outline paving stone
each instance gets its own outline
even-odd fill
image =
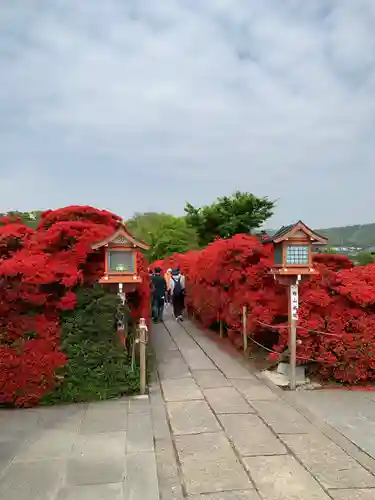
[[[122,404],[120,407],[116,405],[112,407],[105,405],[96,406],[98,405],[89,406],[81,425],[80,431],[84,434],[92,434],[104,432],[110,432],[125,431],[127,427],[127,414],[128,412],[127,405]]]
[[[204,389],[231,386],[231,382],[217,369],[215,370],[194,370],[193,375],[199,386]]]
[[[127,471],[127,478],[125,486],[125,499],[130,500],[160,500],[159,492],[155,457],[154,453],[146,452],[140,453],[127,455],[126,469]]]
[[[224,433],[212,433],[188,436],[176,436],[176,446],[180,459],[186,490],[188,494],[215,492],[229,490],[251,489],[252,485],[242,466],[236,457]]]
[[[217,365],[227,378],[231,378],[244,379],[254,380],[254,376],[245,368],[238,363],[239,362],[235,360],[230,356],[226,354],[226,359],[222,356],[218,359],[213,359]]]
[[[165,363],[160,363],[158,366],[158,373],[161,380],[179,378],[184,378],[192,376],[188,366],[182,359],[173,359]]]
[[[17,439],[14,437],[0,437],[0,475],[3,468],[7,466],[14,458],[18,453],[22,453],[24,448],[24,443],[25,443],[23,439]]]
[[[359,465],[356,461],[330,440],[320,433],[316,432],[312,434],[289,435],[281,436],[282,439],[293,452],[325,488],[354,488],[375,487],[375,477],[369,472]]]
[[[72,457],[77,458],[81,457],[90,458],[94,458],[100,461],[108,459],[106,458],[119,457],[125,455],[126,443],[127,441],[125,432],[112,432],[108,433],[103,433],[88,435],[78,435],[72,450]]]
[[[6,470],[0,480],[0,500],[49,500],[55,498],[63,476],[65,471],[65,462],[61,460],[40,460],[33,462],[24,462],[12,463]]]
[[[216,366],[212,362],[202,350],[202,349],[195,344],[194,348],[183,349],[182,353],[185,360],[191,370],[217,370]]]
[[[103,484],[110,483],[119,483],[125,480],[125,455],[118,457],[108,457],[105,459],[87,456],[69,459],[67,465],[66,484],[71,486]]]
[[[166,401],[181,401],[203,399],[203,395],[200,389],[195,382],[194,379],[190,377],[191,378],[183,378],[167,380],[162,381],[161,383],[165,400]]]
[[[87,411],[92,410],[106,410],[113,411],[117,409],[120,410],[126,409],[129,407],[129,403],[134,400],[146,399],[147,400],[149,396],[135,396],[130,398],[126,397],[120,397],[107,400],[91,402],[87,404]]]
[[[181,354],[176,344],[171,340],[170,344],[166,345],[164,348],[160,348],[154,349],[155,353],[155,357],[158,364],[160,363],[167,362],[175,358],[181,358]]]
[[[53,458],[67,458],[71,452],[73,447],[73,443],[77,440],[78,436],[77,432],[73,432],[56,430],[47,430],[37,434],[36,437],[24,443],[21,450],[15,455],[15,461],[20,461]]]
[[[121,482],[116,484],[103,484],[80,486],[75,486],[63,488],[59,493],[56,500],[123,500],[123,486]]]
[[[159,380],[151,380],[149,387],[149,394],[150,398],[149,400],[150,408],[152,411],[152,407],[156,404],[156,405],[160,405],[164,404],[164,400],[162,394]]]
[[[336,490],[330,490],[330,494],[334,500],[375,500],[375,489],[340,489]]]
[[[39,416],[38,421],[38,427],[44,431],[48,429],[53,430],[77,432],[80,428],[87,409],[87,404],[78,403],[78,404],[53,406],[45,408],[41,408],[37,410]]]
[[[244,396],[249,402],[260,400],[277,400],[278,398],[276,394],[269,388],[259,380],[255,379],[250,380],[234,378],[230,378],[232,383]]]
[[[170,319],[166,318],[165,323],[171,337],[177,345],[180,350],[192,348],[196,347],[195,341],[188,335],[186,331],[181,324],[177,323],[174,319]]]
[[[149,413],[151,411],[150,408],[150,401],[148,396],[142,396],[138,397],[134,397],[128,400],[128,408],[129,414]]]
[[[334,391],[330,389],[324,389],[312,391],[298,391],[293,394],[293,399],[307,408],[315,415],[328,424],[371,457],[375,458],[375,405],[374,401],[375,393],[371,391],[348,391],[344,390]],[[366,460],[371,470],[375,471],[375,465],[373,461]]]
[[[298,412],[282,401],[252,401],[252,405],[259,414],[272,428],[277,434],[293,434],[308,433],[315,429],[310,422],[306,419]]]
[[[248,457],[243,460],[255,485],[264,499],[269,500],[328,500],[330,499],[315,479],[299,464],[295,458],[289,455],[278,455],[280,456],[256,457]]]
[[[267,427],[258,416],[250,414],[240,415],[241,414],[233,415],[219,415],[219,419],[223,426],[226,433],[238,451],[243,456],[271,455],[284,454],[288,453],[285,447],[280,441]]]
[[[214,461],[192,460],[187,461],[182,464],[182,470],[187,494],[210,492],[237,489],[242,489],[251,487],[250,481],[241,464],[236,460],[231,460],[228,458]]]
[[[160,404],[152,403],[151,411],[153,431],[154,437],[156,439],[165,439],[170,437],[170,430],[168,425],[165,406],[164,403]]]
[[[218,493],[211,493],[196,495],[189,495],[187,500],[261,500],[258,494],[255,490],[250,490],[246,491],[226,491],[228,492],[223,491]]]
[[[224,387],[222,388],[217,388],[207,389],[203,390],[205,397],[215,413],[253,413],[254,411],[247,402],[234,387]]]
[[[127,446],[127,452],[132,453],[146,451],[154,451],[153,430],[151,417],[151,413],[130,413],[128,417]]]
[[[220,427],[214,415],[205,401],[187,401],[183,402],[171,402],[166,405],[173,433],[176,434],[192,434],[206,432],[214,432],[220,430]]]
[[[206,433],[191,435],[181,435],[174,438],[176,449],[181,462],[187,459],[193,458],[197,456],[212,460],[219,458],[225,458],[228,454],[234,457],[234,453],[230,444],[224,432],[221,429],[219,432],[211,433]]]
[[[10,410],[0,409],[0,427],[2,436],[9,438],[23,439],[28,437],[36,431],[38,430],[39,413],[34,410]]]
[[[174,448],[170,439],[165,439],[161,440],[155,440],[155,447],[156,459],[160,496],[161,500],[183,500],[183,496]]]

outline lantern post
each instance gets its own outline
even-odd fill
[[[103,249],[104,265],[104,274],[98,282],[107,287],[111,287],[116,286],[117,295],[119,296],[121,305],[124,305],[126,301],[126,293],[134,292],[142,280],[138,273],[137,264],[137,249],[148,250],[149,246],[145,243],[137,240],[132,236],[123,224],[120,224],[113,234],[92,246],[93,250]],[[122,342],[125,346],[127,332],[125,332],[124,316],[118,312],[117,325],[117,333]]]
[[[302,278],[319,274],[317,270],[313,267],[312,254],[312,246],[321,245],[326,245],[328,240],[322,236],[313,231],[300,220],[297,223],[281,227],[273,236],[267,237],[263,237],[262,244],[273,244],[273,249],[274,261],[270,272],[278,283],[283,285],[288,286],[288,318],[289,340],[289,385],[291,390],[296,390],[296,361],[297,335],[299,300],[299,284]]]
[[[288,314],[289,336],[290,369],[290,389],[295,391],[296,387],[296,349],[297,341],[296,337],[298,320],[298,286],[301,279],[301,275],[297,275],[295,284],[289,284],[288,297]]]

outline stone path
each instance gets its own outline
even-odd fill
[[[158,485],[149,397],[88,404],[83,404],[26,410],[0,410],[0,500],[159,500]]]
[[[300,391],[296,392],[296,400],[305,406],[345,436],[372,457],[375,458],[375,392],[369,391],[352,391],[327,389],[312,392]]]
[[[161,500],[235,500],[375,500],[375,461],[347,443],[336,444],[330,435],[331,430],[314,416],[297,410],[287,393],[267,385],[260,374],[250,373],[239,357],[234,357],[209,338],[188,320],[182,325],[167,319],[164,326],[159,324],[152,330],[159,378],[151,389],[151,406],[153,415],[156,456]]]
[[[181,325],[167,318],[165,325],[155,325],[151,336],[155,347],[157,378],[151,385],[149,397],[124,399],[107,402],[10,411],[0,409],[0,500],[298,500],[375,500],[375,460],[304,407],[298,409],[301,397],[298,393],[283,392],[272,386],[257,373],[250,373],[241,356],[231,354],[188,321]],[[345,415],[346,407],[335,405],[336,410]]]

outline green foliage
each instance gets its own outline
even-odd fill
[[[328,247],[318,247],[318,253],[333,254],[337,254],[338,252],[334,248]]]
[[[172,215],[164,213],[150,212],[143,213],[137,213],[130,219],[126,221],[126,225],[130,232],[137,238],[144,241],[149,244],[151,243],[152,234],[156,231],[160,224],[167,222],[174,218]]]
[[[126,354],[123,347],[117,339],[115,317],[119,300],[116,295],[105,292],[102,287],[98,286],[90,289],[83,289],[78,292],[76,310],[63,313],[61,346],[68,359],[68,363],[61,372],[62,380],[59,386],[54,391],[43,398],[42,403],[71,402],[98,400],[104,400],[136,392],[139,387],[139,372],[137,368],[133,374],[130,369],[130,359]],[[129,317],[129,312],[126,308],[125,312]]]
[[[28,226],[33,229],[36,229],[39,223],[41,215],[41,211],[22,212],[20,211],[10,211],[6,213],[0,213],[0,217],[6,216],[11,217],[18,217],[20,218],[22,223]]]
[[[229,238],[238,233],[249,233],[255,229],[259,228],[267,219],[273,215],[273,210],[275,203],[267,198],[259,198],[250,193],[237,191],[230,197],[220,197],[215,202],[210,205],[197,208],[188,203],[185,208],[187,225],[196,230],[200,246],[204,246],[215,240],[216,237],[225,238]]]
[[[359,253],[355,258],[357,264],[363,266],[374,263],[375,261],[375,256],[368,252],[361,252],[363,253]]]
[[[162,259],[174,253],[184,253],[192,249],[197,248],[198,244],[195,230],[187,226],[185,218],[163,213],[145,213],[143,214],[136,214],[133,218],[126,222],[127,227],[135,237],[148,243],[151,248],[146,254],[149,261],[153,261]]]

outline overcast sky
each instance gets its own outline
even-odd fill
[[[200,206],[237,189],[279,200],[271,227],[302,219],[313,228],[375,221],[375,0],[2,0],[0,14],[0,211],[54,208],[70,204],[90,204],[128,217],[137,211],[164,211],[182,215],[186,200]]]

